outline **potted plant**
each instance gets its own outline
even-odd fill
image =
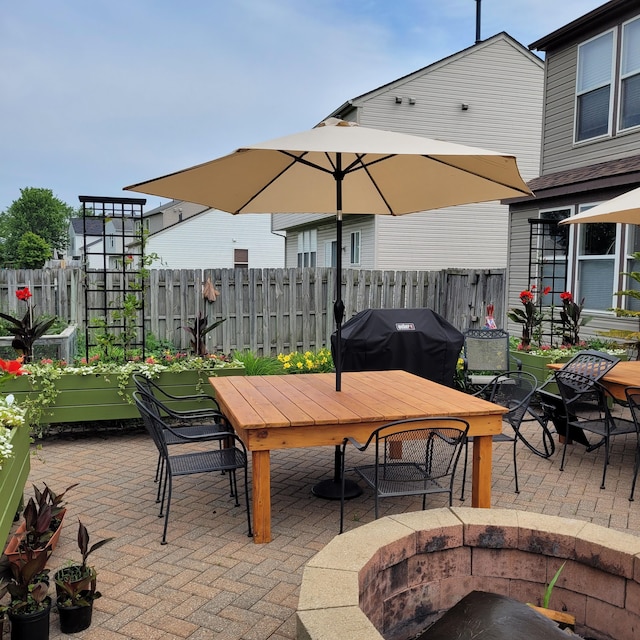
[[[87,558],[94,551],[114,538],[107,538],[99,541],[89,546],[90,537],[86,527],[79,521],[77,540],[82,560],[81,564],[70,564],[58,570],[54,575],[61,632],[66,633],[73,633],[81,631],[89,627],[92,619],[93,601],[102,595],[96,589],[96,578],[97,574],[95,568],[87,565]]]
[[[21,554],[17,561],[11,563],[12,576],[7,586],[10,598],[7,608],[8,617],[11,623],[11,640],[49,640],[49,623],[51,604],[51,599],[48,595],[49,583],[49,571],[45,566],[51,552],[47,550],[36,555],[30,549]]]
[[[29,551],[36,555],[40,554],[46,549],[52,551],[56,546],[60,535],[62,524],[66,510],[63,500],[66,492],[78,485],[77,483],[68,487],[64,492],[57,494],[46,485],[42,492],[34,485],[34,497],[30,498],[23,512],[23,520],[9,542],[5,550],[5,554],[12,563],[16,564],[23,553]]]

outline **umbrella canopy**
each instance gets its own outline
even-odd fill
[[[606,223],[615,223],[640,224],[640,187],[628,192],[560,222],[560,224],[574,224],[595,222]]]
[[[127,190],[196,203],[232,213],[301,213],[336,214],[337,245],[342,246],[342,215],[361,214],[399,215],[462,204],[489,201],[532,194],[521,177],[514,156],[422,137],[369,128],[333,118],[310,130],[243,148],[223,157],[158,178],[128,186]],[[338,251],[334,312],[339,340],[344,308],[341,291],[341,251]],[[340,361],[336,363],[336,389],[340,390]]]

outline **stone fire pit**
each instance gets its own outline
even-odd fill
[[[416,512],[386,517],[339,535],[307,563],[304,571],[297,614],[297,640],[407,640],[426,628],[472,590],[484,590],[539,605],[547,583],[566,559],[566,564],[553,591],[550,607],[575,614],[577,633],[603,640],[634,640],[640,637],[640,538],[581,521],[515,510],[455,507]]]

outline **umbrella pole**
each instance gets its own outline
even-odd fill
[[[336,324],[336,344],[335,355],[336,391],[341,391],[342,355],[341,330],[341,326],[344,314],[344,304],[341,293],[342,250],[342,214],[339,210],[337,217],[337,229],[336,274],[336,299],[334,303],[334,317]]]

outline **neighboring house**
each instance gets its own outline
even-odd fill
[[[176,223],[181,222],[208,209],[208,207],[202,205],[186,202],[173,200],[143,213],[144,227],[150,233],[154,233],[170,226]]]
[[[500,33],[455,54],[349,101],[329,115],[371,127],[434,138],[515,155],[523,178],[528,180],[538,175],[542,111],[543,61],[505,33]],[[508,207],[498,202],[461,206],[398,217],[366,215],[345,217],[343,224],[343,265],[352,268],[395,270],[413,269],[434,270],[451,267],[468,268],[505,268],[507,260]],[[335,215],[275,214],[272,220],[272,229],[286,232],[286,266],[331,266],[336,264]]]
[[[83,264],[85,258],[87,269],[117,268],[117,262],[121,260],[133,233],[133,221],[129,219],[117,218],[110,219],[97,216],[87,216],[84,220],[80,217],[71,219],[69,226],[69,244],[67,250],[67,255],[73,263]]]
[[[640,185],[640,3],[636,0],[613,0],[531,44],[529,48],[546,53],[545,96],[540,176],[528,182],[536,197],[510,200],[510,245],[508,261],[508,307],[519,307],[519,293],[533,284],[552,287],[554,293],[546,302],[559,305],[559,291],[570,290],[577,301],[585,299],[583,315],[593,317],[580,334],[588,338],[608,329],[638,329],[638,322],[616,318],[610,308],[640,309],[639,304],[615,293],[620,290],[637,286],[620,273],[640,270],[640,266],[630,255],[640,250],[640,226],[610,224],[556,225],[556,221],[578,213]],[[511,331],[517,335],[521,329],[512,324]]]
[[[173,201],[144,215],[145,222],[149,213],[158,220],[171,220],[174,215],[173,222],[155,231],[151,230],[154,225],[149,225],[149,234],[146,239],[145,255],[157,254],[161,259],[152,263],[152,268],[191,269],[248,267],[253,268],[284,268],[284,235],[272,233],[270,216],[263,214],[247,214],[235,215],[189,203]],[[175,212],[189,213],[181,219],[175,217]]]

